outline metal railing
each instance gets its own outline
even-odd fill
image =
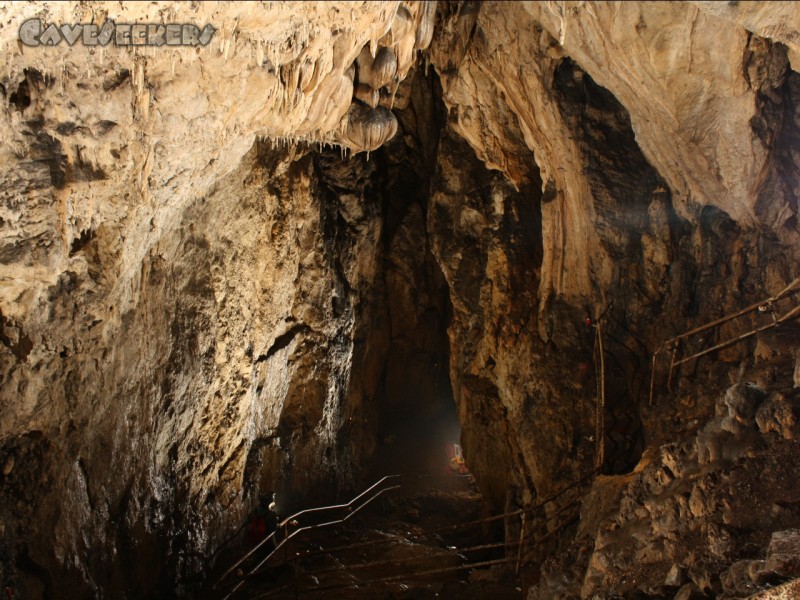
[[[790,296],[800,292],[800,278],[797,278],[777,294],[762,301],[753,304],[732,314],[727,315],[701,326],[692,329],[666,341],[654,352],[652,361],[649,403],[652,407],[654,398],[657,367],[657,360],[660,354],[666,351],[671,351],[671,357],[667,385],[670,390],[675,368],[683,364],[719,350],[723,349],[796,318],[800,317],[800,305],[791,308],[779,316],[775,313],[775,305],[780,301]],[[756,311],[771,315],[771,321],[764,325],[753,328],[739,335],[729,338],[710,347],[680,358],[680,347],[681,343],[694,336],[720,326],[734,320],[739,319]]]
[[[546,540],[577,520],[575,509],[580,507],[580,495],[558,506],[552,513],[535,523],[544,530],[535,535],[527,532],[526,526],[535,522],[528,517],[554,503],[565,494],[590,480],[599,471],[595,469],[591,472],[531,506],[491,516],[429,530],[420,530],[419,535],[436,536],[516,517],[520,518],[519,539],[460,547],[448,546],[449,551],[467,561],[463,564],[424,570],[413,569],[414,563],[431,557],[413,557],[400,562],[396,560],[378,560],[347,565],[348,572],[394,565],[406,571],[377,578],[360,579],[344,583],[320,585],[317,576],[341,572],[341,568],[322,568],[305,574],[316,583],[298,588],[297,575],[294,581],[251,597],[260,599],[270,597],[294,587],[296,593],[308,594],[363,585],[397,581],[504,564],[515,564],[514,574],[518,576],[522,561]],[[304,510],[282,521],[278,529],[304,516],[323,513],[334,510],[350,510],[344,518],[303,526],[299,526],[284,537],[269,554],[245,574],[239,574],[240,579],[224,598],[229,599],[251,578],[260,574],[260,570],[273,555],[291,539],[302,532],[344,522],[386,492],[403,487],[403,479],[409,476],[394,475],[381,479],[348,503]],[[293,563],[296,567],[304,560],[318,555],[341,556],[348,551],[397,542],[397,537],[381,539],[299,552],[285,559],[284,564]],[[215,589],[234,571],[271,538],[267,538],[226,571],[217,583]],[[477,558],[469,560],[463,555],[500,549],[504,549],[505,556],[489,560]],[[568,519],[560,519],[566,514]]]
[[[246,582],[247,578],[256,574],[260,568],[290,540],[305,531],[326,527],[345,522],[387,491],[398,489],[401,485],[384,486],[387,482],[399,479],[402,475],[390,475],[381,479],[347,503],[313,508],[300,511],[282,520],[271,534],[257,544],[233,565],[227,569],[211,589],[219,589],[220,585],[252,556],[269,542],[273,541],[275,547],[254,567],[244,574],[232,589],[224,596],[223,600],[227,600]],[[348,511],[342,519],[334,519],[303,526],[300,522],[305,516],[330,513],[336,511]],[[276,540],[279,534],[283,534],[280,541]],[[294,528],[290,533],[289,527]]]

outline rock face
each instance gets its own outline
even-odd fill
[[[664,399],[666,366],[657,364],[655,407],[647,399],[648,359],[665,339],[780,291],[796,274],[789,265],[797,240],[796,201],[797,159],[791,157],[798,116],[792,107],[798,76],[789,66],[786,47],[748,31],[756,17],[732,9],[724,20],[687,3],[567,3],[464,4],[445,15],[430,58],[440,71],[452,129],[471,145],[479,158],[522,192],[535,215],[521,230],[535,237],[525,261],[494,249],[508,233],[496,225],[486,199],[482,208],[466,184],[441,200],[449,219],[431,213],[431,227],[445,222],[440,258],[453,294],[454,320],[451,326],[451,374],[462,417],[467,460],[488,489],[524,488],[545,496],[590,471],[597,440],[592,441],[596,382],[605,379],[604,471],[622,473],[635,465],[644,446],[655,450],[668,440],[691,439],[714,412],[714,400],[736,364],[773,394],[786,394],[794,355],[776,339],[765,340],[764,356],[736,345],[699,368],[709,370],[701,389],[685,368],[675,390]],[[563,560],[545,579],[535,597],[559,597],[547,582],[557,582],[572,567],[580,585],[562,593],[580,596],[650,593],[662,583],[670,565],[656,575],[647,571],[648,556],[666,559],[670,549],[656,546],[657,530],[644,526],[642,548],[630,543],[631,529],[620,534],[626,575],[592,583],[592,562]],[[746,458],[755,435],[751,426],[710,435],[700,449],[702,465]],[[681,349],[683,356],[769,322],[758,317],[728,324]],[[792,418],[792,407],[773,411],[765,405],[762,429],[784,432]],[[592,361],[598,334],[581,326],[601,318],[605,366]],[[707,571],[706,587],[741,549],[730,544],[723,559]],[[601,494],[618,520],[625,512],[623,500],[614,501],[615,484]],[[711,546],[697,547],[698,560],[718,561]],[[767,511],[761,524],[748,523],[730,537],[767,527]],[[689,532],[675,534],[676,544],[694,547]],[[471,240],[468,224],[481,232],[481,252]],[[690,526],[715,529],[703,513]],[[524,190],[536,177],[536,163],[542,192]],[[774,453],[788,462],[792,449],[780,446]],[[651,490],[637,493],[636,502],[662,493]],[[506,482],[497,468],[502,463],[512,465]],[[788,327],[781,336],[789,346],[796,343]],[[506,205],[505,218],[525,214]],[[541,230],[541,256],[536,253],[537,230]],[[589,496],[584,506],[599,503],[598,496]],[[591,560],[610,561],[597,550]],[[778,491],[765,489],[764,498],[774,498]],[[571,548],[587,555],[587,544]],[[523,282],[507,284],[517,272]],[[474,299],[460,310],[458,300]],[[506,247],[521,248],[517,239]]]
[[[277,490],[282,510],[350,491],[362,484],[375,458],[390,454],[398,420],[431,436],[443,435],[455,406],[468,465],[495,508],[528,506],[599,468],[574,524],[533,553],[526,568],[533,598],[753,593],[776,578],[797,576],[785,532],[800,527],[795,467],[798,403],[794,374],[800,337],[792,321],[765,329],[794,306],[792,294],[675,346],[677,359],[760,327],[759,334],[676,369],[652,354],[669,338],[774,295],[797,277],[800,113],[797,48],[799,11],[793,3],[414,2],[126,5],[92,2],[0,6],[1,187],[0,218],[0,580],[23,597],[139,597],[188,593],[225,537],[239,525],[262,494]],[[27,46],[17,41],[19,26],[32,17],[51,23],[125,22],[213,24],[211,44],[195,47]],[[553,528],[576,495],[536,515],[533,524]]]
[[[598,477],[582,505],[581,520],[575,539],[561,556],[547,565],[539,585],[533,588],[528,598],[576,597],[589,598],[610,591],[627,598],[643,593],[652,597],[678,597],[685,585],[716,598],[741,598],[797,576],[796,531],[781,529],[796,526],[798,515],[794,505],[800,498],[789,457],[797,450],[796,430],[785,438],[772,432],[759,433],[754,417],[755,410],[769,409],[777,400],[752,383],[736,383],[718,397],[715,416],[691,439],[648,449],[632,474]],[[560,575],[572,571],[569,580]]]
[[[371,111],[353,122],[355,62],[365,48],[381,49],[380,57],[402,50],[389,79],[396,87],[408,71],[416,48],[429,43],[432,15],[424,3],[375,3],[340,9],[324,4],[273,4],[269,8],[206,4],[171,6],[53,5],[2,7],[3,176],[2,229],[2,461],[3,583],[32,597],[73,589],[76,597],[163,594],[200,569],[194,555],[209,552],[245,515],[261,494],[278,488],[284,511],[319,490],[329,495],[352,482],[352,465],[364,463],[375,440],[374,396],[382,366],[382,304],[373,300],[382,222],[380,203],[355,182],[344,196],[336,183],[365,181],[373,168],[362,157],[332,168],[307,154],[272,151],[277,141],[292,138],[342,144],[356,150],[373,148],[397,127],[352,142],[351,127],[375,121]],[[97,21],[212,24],[218,29],[207,47],[26,47],[16,41],[19,24],[32,17],[59,24]],[[392,26],[400,14],[402,32]]]
[[[3,456],[15,466],[3,477],[4,525],[11,531],[35,522],[43,537],[23,550],[33,566],[58,560],[71,565],[69,584],[93,586],[92,594],[120,587],[135,597],[149,595],[160,572],[168,583],[186,559],[175,555],[176,549],[204,549],[208,527],[224,529],[240,522],[259,493],[278,488],[282,503],[296,502],[295,495],[350,479],[350,465],[369,451],[369,418],[364,409],[377,384],[370,356],[382,333],[379,326],[363,332],[362,323],[380,323],[373,306],[355,297],[373,294],[380,215],[357,195],[350,196],[351,226],[339,216],[340,199],[331,204],[311,157],[290,162],[259,144],[232,174],[218,182],[207,196],[188,204],[148,254],[130,289],[130,305],[119,304],[110,290],[108,245],[117,241],[118,232],[99,227],[90,241],[72,254],[70,267],[48,291],[53,305],[25,321],[24,334],[35,340],[28,356],[8,364],[4,388],[17,402],[37,391],[27,432],[7,435]],[[60,313],[65,323],[45,339],[39,331]],[[341,435],[368,445],[340,448]],[[113,564],[136,565],[135,570],[121,574]]]

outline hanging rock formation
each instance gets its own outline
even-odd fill
[[[455,403],[466,459],[485,497],[500,511],[528,505],[593,472],[602,442],[601,473],[531,520],[529,528],[558,526],[554,513],[567,508],[564,528],[524,559],[523,571],[530,598],[743,596],[800,574],[791,558],[800,521],[796,463],[798,330],[793,320],[679,368],[667,382],[668,361],[656,362],[653,402],[649,397],[653,352],[673,336],[770,297],[797,278],[800,102],[800,10],[793,3],[637,2],[407,2],[347,3],[17,3],[0,6],[0,517],[0,583],[25,597],[143,597],[191,594],[221,544],[265,493],[277,490],[283,510],[350,492],[362,485],[395,414],[436,416]],[[191,23],[216,29],[206,46],[26,45],[17,40],[21,23],[36,17],[47,23]],[[792,308],[792,296],[681,345],[681,357],[770,323],[770,316]],[[602,386],[605,422],[598,436],[596,413]]]

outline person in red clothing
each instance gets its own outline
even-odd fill
[[[259,542],[272,533],[277,526],[278,520],[278,516],[275,510],[276,505],[275,498],[275,494],[270,495],[262,495],[258,506],[253,512],[248,527],[248,533],[249,541],[254,544]]]

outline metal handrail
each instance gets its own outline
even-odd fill
[[[488,544],[483,544],[459,548],[454,548],[454,551],[460,554],[503,548],[508,548],[515,545],[505,541]],[[352,571],[362,569],[369,569],[389,565],[396,565],[398,562],[397,558],[392,558],[347,565],[348,570]],[[341,566],[336,566],[328,568],[316,570],[312,574],[316,576],[332,573],[341,572]],[[430,556],[424,555],[404,559],[404,564],[408,564],[430,559]]]
[[[398,485],[380,490],[372,497],[366,501],[360,506],[352,511],[342,519],[299,528],[290,534],[280,542],[273,551],[272,551],[240,580],[222,600],[228,600],[250,577],[254,576],[263,565],[288,541],[303,531],[324,527],[345,522],[383,493],[401,487]]]
[[[681,341],[708,330],[744,316],[756,311],[771,311],[772,305],[783,299],[800,292],[800,278],[796,278],[778,293],[762,301],[750,305],[736,312],[692,329],[663,342],[654,352],[652,359],[649,405],[652,406],[655,393],[656,363],[658,355],[666,350],[672,350],[672,355],[668,379],[668,385],[671,391],[671,381],[675,367],[687,362],[734,344],[762,332],[777,326],[800,315],[800,306],[793,308],[779,317],[773,315],[773,322],[767,325],[756,328],[744,334],[726,340],[712,347],[678,360],[678,348]]]
[[[385,476],[354,498],[347,504],[332,505],[302,510],[286,518],[277,525],[275,530],[268,536],[259,542],[238,561],[225,572],[211,588],[216,589],[226,577],[244,562],[248,558],[270,540],[275,538],[276,534],[289,523],[304,515],[315,512],[341,509],[350,507],[358,500],[388,480],[392,479],[413,477],[417,479],[435,478],[439,479],[443,477],[454,479],[463,479],[471,477],[470,475],[437,475],[421,474],[412,476],[399,474]],[[279,547],[284,543],[282,541],[276,545]],[[240,531],[244,526],[243,524],[236,532]],[[318,527],[326,524],[319,524],[314,527]]]
[[[425,531],[424,533],[430,535],[454,531],[461,529],[466,529],[473,526],[505,519],[515,516],[525,515],[540,509],[559,498],[567,492],[579,486],[598,473],[596,468],[582,477],[549,496],[543,499],[536,504],[529,507],[478,519]],[[345,545],[305,553],[300,555],[300,559],[320,554],[325,554],[393,542],[391,538]],[[574,505],[578,500],[573,500],[567,505]],[[549,521],[551,517],[547,517],[545,522]]]
[[[402,487],[397,485],[375,490],[389,480],[402,477],[402,475],[391,475],[382,478],[346,504],[333,505],[302,510],[283,520],[275,531],[258,544],[224,573],[212,588],[217,589],[224,579],[270,539],[275,539],[275,533],[281,530],[286,534],[286,525],[297,521],[299,517],[313,513],[337,510],[348,509],[348,513],[344,518],[300,527],[284,537],[269,554],[247,573],[237,583],[222,600],[227,600],[245,583],[247,579],[255,575],[262,566],[281,548],[291,539],[302,532],[329,526],[345,522],[375,500],[384,493]],[[374,493],[353,510],[353,505],[372,492]]]
[[[281,527],[293,520],[298,520],[301,516],[313,513],[348,508],[388,480],[393,479],[402,478],[403,475],[396,474],[385,476],[379,480],[360,494],[345,504],[332,505],[302,510],[283,520],[277,527]]]
[[[304,587],[299,590],[305,594],[349,588],[355,586],[403,580],[411,576],[417,577],[495,565],[515,563],[519,564],[525,558],[540,544],[575,521],[578,517],[573,517],[545,533],[534,542],[534,547],[522,554],[522,535],[520,541],[520,546],[515,556],[509,556],[505,558],[465,563],[460,565],[420,571],[416,570],[379,578],[357,579],[357,583],[353,582],[311,587]],[[455,549],[459,554],[487,549],[510,548],[517,544],[505,541],[501,543],[485,544]],[[566,504],[544,520],[542,526],[557,519],[581,502],[576,499]],[[395,563],[394,559],[349,565],[348,570],[354,570],[379,566]],[[255,596],[254,599],[265,599],[296,585],[296,581]],[[585,479],[585,477],[560,491],[556,496],[546,499],[536,506],[540,507],[552,501],[556,497]],[[342,568],[332,568],[314,571],[314,575],[340,572]],[[427,557],[405,560],[405,566],[410,567],[412,563]],[[469,525],[482,524],[486,519],[469,521]],[[535,507],[531,507],[523,512],[515,511],[512,513],[524,515]],[[497,515],[491,518],[495,520],[508,515]],[[303,555],[291,559],[296,560],[309,556]]]
[[[381,479],[347,503],[303,510],[283,520],[275,531],[252,549],[234,565],[228,569],[213,587],[215,590],[225,578],[279,531],[286,533],[286,526],[302,516],[333,510],[350,509],[347,515],[340,519],[299,527],[285,536],[267,556],[241,578],[222,600],[228,600],[245,584],[248,579],[258,574],[261,567],[291,539],[303,532],[345,522],[386,492],[401,488],[401,484],[379,489],[386,481],[408,477],[403,475],[390,475]],[[467,528],[480,524],[506,519],[513,516],[523,516],[542,508],[597,474],[599,470],[595,469],[534,505],[505,513],[426,531],[427,535]],[[392,540],[378,540],[378,541],[347,545],[326,549],[325,554],[343,550],[389,542]],[[545,524],[577,504],[579,500],[572,500],[544,520]],[[515,562],[519,563],[522,557],[520,540],[520,548],[516,557],[492,563]],[[292,557],[291,561],[301,560],[318,552],[311,552]],[[454,570],[481,566],[481,564],[469,563],[453,569]],[[366,497],[364,501],[353,510],[353,505]],[[511,547],[505,542],[498,547]],[[380,580],[388,582],[392,578]],[[550,534],[546,534],[542,539],[546,538]]]
[[[382,478],[346,504],[332,505],[302,510],[286,518],[277,525],[276,529],[265,538],[258,543],[232,566],[228,568],[212,587],[212,589],[216,589],[228,576],[251,556],[270,540],[274,540],[278,531],[285,530],[287,524],[297,520],[302,516],[310,513],[334,510],[338,510],[349,507],[364,496],[388,480],[402,477],[402,475],[390,475]],[[276,549],[282,546],[284,542],[289,539],[287,538],[280,542],[276,542]]]
[[[336,520],[300,527],[294,531],[285,538],[255,567],[246,576],[252,576],[262,566],[289,540],[304,531],[321,528],[338,524],[345,522],[364,508],[374,500],[384,493],[401,487],[400,484],[379,490],[375,494],[362,504],[348,513],[344,518]]]

